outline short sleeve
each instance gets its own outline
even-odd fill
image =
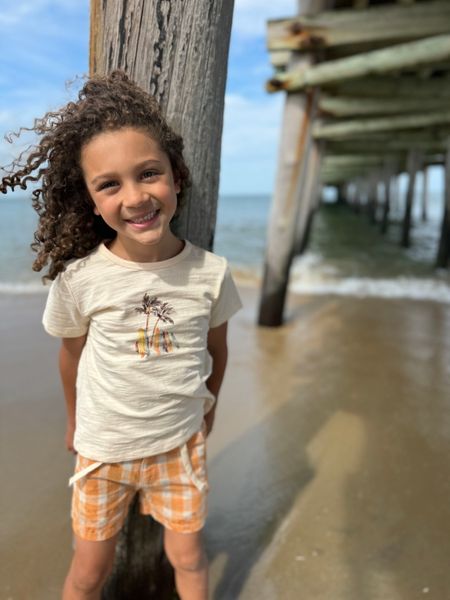
[[[44,328],[50,335],[57,337],[78,337],[87,333],[89,325],[89,319],[83,316],[80,312],[70,289],[62,273],[61,272],[53,282],[49,291],[47,301],[42,320]]]
[[[242,307],[242,303],[240,297],[228,266],[227,266],[221,283],[218,296],[213,303],[210,319],[210,327],[212,328],[217,327],[225,322]]]

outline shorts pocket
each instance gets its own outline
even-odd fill
[[[203,492],[208,490],[208,486],[206,468],[206,449],[205,436],[203,432],[199,431],[186,443],[180,447],[180,457],[183,468],[186,474],[199,491]]]

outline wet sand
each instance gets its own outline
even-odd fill
[[[450,306],[426,302],[326,297],[291,298],[287,325],[277,330],[255,328],[256,296],[251,289],[242,289],[246,307],[230,324],[230,363],[220,402],[217,425],[209,443],[210,511],[206,532],[214,600],[321,600],[409,600],[423,598],[450,599],[450,391]],[[55,367],[57,344],[40,329],[40,318],[44,297],[2,297],[0,301],[2,312],[0,362],[0,467],[2,475],[0,498],[0,600],[57,600],[70,556],[69,491],[65,485],[73,463],[63,446],[64,408]]]

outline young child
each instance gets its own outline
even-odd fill
[[[40,270],[50,262],[47,277],[53,280],[42,323],[49,334],[62,338],[59,362],[67,409],[66,447],[78,455],[73,482],[72,518],[76,547],[63,592],[63,599],[98,599],[112,564],[116,541],[132,498],[138,492],[142,514],[150,514],[164,526],[166,553],[174,568],[178,593],[183,600],[207,598],[207,563],[200,533],[205,522],[207,489],[205,439],[213,426],[216,404],[227,361],[227,321],[240,307],[240,301],[225,260],[174,236],[169,225],[180,209],[183,192],[189,184],[189,173],[182,155],[183,143],[165,121],[155,100],[126,77],[119,70],[106,77],[94,77],[85,83],[78,100],[34,123],[41,140],[24,161],[13,163],[10,175],[2,179],[2,191],[36,181],[40,186],[33,191],[33,204],[40,217],[33,247],[38,253],[33,269]]]

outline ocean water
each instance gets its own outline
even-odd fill
[[[427,299],[450,303],[450,273],[446,270],[437,271],[434,266],[443,206],[442,194],[434,194],[430,200],[428,222],[421,222],[419,201],[415,206],[410,249],[400,249],[402,205],[395,207],[387,236],[381,236],[378,226],[369,225],[366,215],[356,215],[351,210],[329,203],[323,205],[315,217],[309,248],[302,256],[295,259],[291,273],[290,288],[298,293],[319,294],[332,293],[342,295]],[[270,196],[222,196],[219,201],[215,243],[215,252],[227,257],[238,281],[245,284],[258,285],[262,276],[267,224],[270,207]],[[0,197],[1,214],[0,225],[0,293],[32,293],[46,290],[40,279],[41,275],[31,270],[33,255],[30,247],[37,220],[27,197],[22,192]]]

